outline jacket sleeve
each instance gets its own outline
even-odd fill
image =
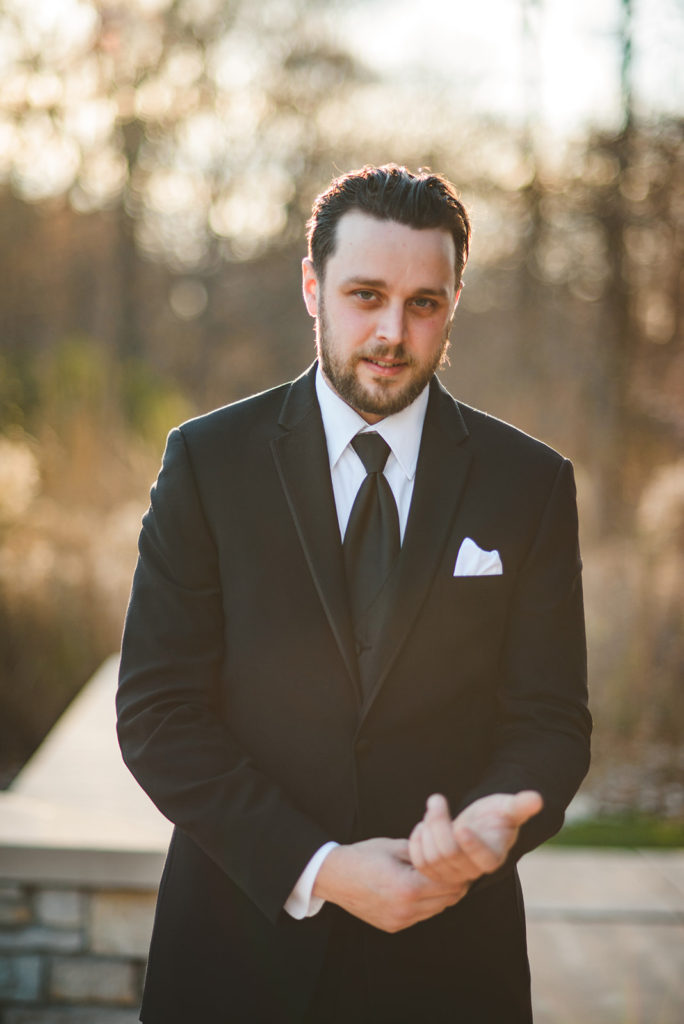
[[[170,433],[163,462],[140,533],[139,554],[124,630],[117,707],[119,741],[126,764],[161,812],[192,838],[272,921],[278,916],[292,888],[313,853],[331,837],[290,801],[273,780],[265,776],[233,739],[219,704],[220,680],[224,655],[223,609],[217,549],[205,516],[182,430]]]
[[[517,843],[497,876],[525,853],[552,836],[562,826],[566,809],[588,769],[591,720],[587,706],[587,679],[586,648],[574,478],[570,462],[562,460],[539,525],[519,574],[512,602],[500,668],[500,681],[491,757],[480,781],[467,795],[457,812],[483,795],[533,789],[540,792],[545,803],[542,811],[522,827]]]

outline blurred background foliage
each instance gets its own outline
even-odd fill
[[[590,120],[560,141],[539,118],[538,30],[545,0],[518,0],[518,46],[525,71],[519,116],[509,117],[469,110],[469,76],[389,77],[362,56],[349,31],[349,7],[317,0],[5,0],[0,3],[0,688],[0,777],[7,783],[84,681],[118,644],[141,517],[168,429],[186,417],[297,375],[313,358],[312,327],[298,295],[304,224],[314,195],[340,169],[391,160],[441,169],[458,184],[473,216],[475,240],[444,383],[459,397],[537,434],[569,455],[576,464],[581,511],[593,705],[597,722],[595,767],[586,791],[600,811],[629,809],[684,819],[684,269],[684,119],[674,110],[644,111],[635,83],[634,56],[640,32],[637,0],[615,0],[612,76],[617,99],[611,123]],[[358,0],[350,5],[361,32],[376,0]]]

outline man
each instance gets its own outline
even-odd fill
[[[176,825],[160,891],[142,1011],[146,1023],[254,1024],[417,1021],[522,1024],[531,1020],[524,917],[515,861],[557,830],[588,763],[584,635],[574,490],[571,465],[555,452],[513,428],[453,400],[433,376],[445,353],[468,253],[470,222],[452,187],[442,176],[390,166],[344,174],[315,201],[303,274],[304,301],[316,324],[318,363],[296,381],[189,422],[171,434],[145,522],[124,637],[118,705],[120,742],[128,765],[158,806]]]

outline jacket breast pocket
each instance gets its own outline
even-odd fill
[[[478,651],[488,659],[499,649],[508,620],[511,595],[510,581],[502,575],[482,575],[478,576],[449,576],[441,578],[437,591],[441,619],[452,634],[455,646],[463,653],[474,654]]]

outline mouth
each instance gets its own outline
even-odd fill
[[[408,365],[407,361],[396,359],[384,359],[367,357],[363,357],[362,362],[371,368],[374,372],[384,376],[393,376],[397,374]]]

